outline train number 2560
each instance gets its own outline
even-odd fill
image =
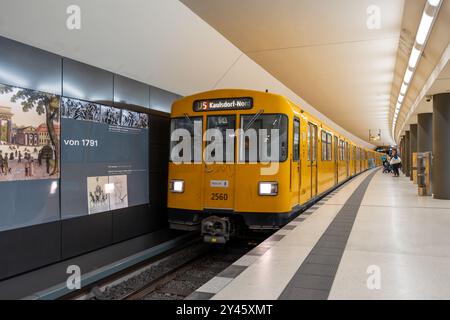
[[[215,201],[219,201],[222,200],[220,201],[228,200],[228,194],[224,193],[212,193],[211,196],[211,200]]]

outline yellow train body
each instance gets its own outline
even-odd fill
[[[212,215],[235,218],[251,229],[275,229],[281,227],[300,213],[305,206],[315,201],[335,187],[355,175],[371,167],[381,165],[381,154],[359,147],[344,135],[340,134],[306,112],[283,96],[264,92],[231,89],[206,92],[187,97],[175,102],[172,107],[171,117],[172,121],[196,121],[202,125],[202,135],[205,133],[211,120],[226,119],[229,127],[236,129],[245,129],[244,122],[250,124],[250,120],[263,118],[275,122],[286,124],[285,143],[281,142],[282,148],[277,171],[270,175],[263,175],[261,170],[268,167],[267,163],[243,161],[244,143],[236,134],[233,147],[234,159],[233,163],[207,163],[203,160],[199,162],[177,164],[171,161],[169,165],[169,183],[168,198],[169,220],[174,229],[193,229],[199,227],[202,220]],[[245,108],[205,109],[195,108],[197,104],[220,99],[234,101],[245,98],[252,104]],[[271,186],[276,185],[277,194],[269,196],[260,194],[261,182],[267,182]],[[182,190],[173,191],[173,185],[178,180],[182,185]],[[202,152],[206,147],[206,142],[202,141]]]

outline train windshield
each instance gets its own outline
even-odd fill
[[[222,140],[222,147],[219,151],[217,148],[213,148],[210,152],[205,152],[206,161],[210,162],[214,161],[226,163],[235,162],[234,150],[234,146],[236,125],[236,116],[232,115],[222,115],[218,116],[208,116],[207,121],[207,127],[208,131],[211,135],[210,140],[208,137],[206,144],[207,148],[217,137],[215,136],[217,133]],[[221,152],[221,155],[217,154],[218,151]]]
[[[266,162],[277,161],[282,162],[287,159],[287,136],[288,120],[286,115],[280,114],[273,114],[269,115],[261,114],[259,115],[245,115],[241,116],[241,128],[243,132],[240,136],[240,154],[239,156],[240,162]],[[273,147],[278,147],[278,154],[276,158],[274,158],[275,153]]]
[[[202,124],[203,122],[201,117],[189,118],[187,115],[186,117],[173,119],[171,121],[171,132],[170,161],[179,162],[194,161],[201,161],[201,153],[202,129]],[[185,154],[184,155],[186,148],[178,148],[183,145],[183,140],[188,136],[190,136],[190,141],[187,141],[189,147],[188,152],[190,151],[190,156]],[[193,142],[196,140],[200,141],[200,148],[199,152],[194,147],[195,143]],[[200,155],[196,155],[196,151],[198,153],[200,152]]]

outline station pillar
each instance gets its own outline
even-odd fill
[[[409,171],[410,173],[410,180],[413,181],[414,179],[415,172],[417,172],[417,165],[418,164],[413,161],[414,157],[414,153],[417,153],[417,134],[418,128],[417,124],[411,124],[410,127],[410,155],[408,160],[410,165]]]
[[[403,165],[405,169],[404,172],[406,176],[406,177],[410,177],[410,162],[409,160],[411,156],[410,149],[410,131],[406,131],[405,134],[405,148],[404,155],[402,159]]]
[[[433,114],[431,113],[423,113],[418,115],[418,120],[417,143],[417,152],[432,152],[433,140],[432,141],[433,134],[432,130]]]
[[[405,153],[404,147],[404,143],[405,137],[403,136],[401,136],[399,147],[399,150],[398,151],[401,158],[405,157],[404,156],[404,151]],[[401,170],[404,174],[405,169],[404,171],[404,164],[401,168]]]
[[[433,130],[433,162],[432,167],[433,177],[432,186],[434,198],[450,200],[450,129],[450,93],[445,93],[441,94],[433,95],[433,120],[432,124]]]

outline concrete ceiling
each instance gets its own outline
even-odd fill
[[[371,144],[367,143],[368,131],[382,129],[383,142],[390,143],[390,136],[386,128],[390,94],[403,5],[402,0],[270,0],[231,0],[185,1],[195,12],[177,0],[38,0],[0,0],[0,35],[117,73],[183,95],[219,88],[244,88],[269,91],[283,94],[308,111],[357,143],[369,148]],[[381,8],[381,30],[370,30],[366,28],[367,8],[374,4]],[[66,29],[67,8],[74,4],[81,8],[81,30]],[[209,9],[202,15],[203,5],[207,5]]]
[[[404,0],[225,0],[180,0],[256,62],[296,93],[337,123],[362,139],[368,140],[368,131],[382,131],[382,144],[393,144],[389,117],[389,112],[391,105],[391,96],[400,38],[404,6]],[[368,9],[375,5],[380,9],[381,29],[371,29],[367,27]],[[425,0],[413,0],[419,2]]]

